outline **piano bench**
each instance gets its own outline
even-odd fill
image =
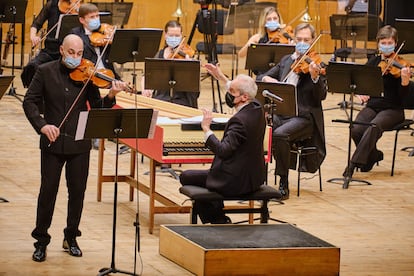
[[[261,201],[261,207],[254,207],[253,204],[249,204],[249,207],[243,208],[238,206],[228,207],[224,208],[225,213],[239,213],[237,214],[245,213],[249,214],[260,213],[260,223],[267,223],[269,218],[268,201],[273,200],[281,202],[282,197],[281,193],[277,190],[271,187],[266,185],[262,185],[258,190],[250,194],[243,195],[237,196],[226,197],[216,192],[208,190],[207,188],[197,186],[189,185],[185,185],[179,188],[180,193],[185,195],[190,198],[192,202],[191,221],[192,224],[197,224],[197,216],[198,214],[194,207],[194,201],[211,201],[215,200],[232,201]]]

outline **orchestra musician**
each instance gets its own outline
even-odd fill
[[[71,30],[71,33],[75,34],[82,38],[84,45],[84,58],[89,60],[96,64],[98,60],[98,57],[102,55],[102,57],[97,65],[97,69],[109,69],[115,73],[117,80],[119,77],[114,69],[113,63],[109,62],[110,45],[109,44],[104,52],[105,45],[97,46],[92,45],[91,41],[91,37],[95,31],[99,29],[101,25],[100,19],[99,10],[97,6],[91,3],[85,3],[80,5],[78,14],[80,22],[82,26],[76,27]]]
[[[273,151],[276,161],[276,166],[275,175],[280,175],[280,180],[279,189],[285,199],[289,198],[288,175],[291,162],[290,150],[293,143],[304,140],[317,147],[319,153],[309,156],[303,163],[304,167],[299,169],[303,171],[316,172],[323,161],[326,154],[324,130],[324,122],[321,101],[325,99],[327,94],[326,77],[320,73],[322,67],[313,61],[307,66],[307,72],[304,70],[297,73],[292,71],[291,67],[302,55],[308,51],[310,46],[315,38],[315,30],[313,26],[307,23],[301,23],[295,29],[294,34],[294,38],[296,45],[295,52],[291,55],[284,56],[281,60],[279,64],[262,74],[257,76],[257,79],[265,82],[278,82],[286,79],[286,82],[296,85],[297,95],[298,116],[291,117],[279,116],[274,116],[273,125]]]
[[[66,13],[59,10],[59,3],[65,1],[70,2],[70,0],[49,0],[43,7],[37,17],[35,17],[30,29],[30,38],[32,47],[38,47],[38,44],[41,43],[42,38],[38,36],[38,32],[46,21],[48,22],[47,31],[47,36],[44,41],[44,47],[34,59],[33,59],[23,68],[21,76],[22,82],[24,87],[28,87],[34,75],[36,70],[39,65],[50,61],[59,59],[60,55],[59,50],[60,41],[55,38],[57,28],[56,27],[60,15]]]
[[[403,104],[403,98],[408,97],[411,73],[410,68],[403,66],[402,69],[398,70],[398,74],[392,74],[396,68],[393,65],[387,68],[387,61],[395,55],[395,50],[398,40],[398,33],[396,29],[388,25],[386,25],[379,30],[377,34],[377,43],[380,54],[369,59],[367,65],[381,66],[382,70],[387,69],[383,74],[384,92],[383,97],[358,96],[364,104],[366,102],[366,107],[361,110],[356,117],[355,121],[369,124],[354,124],[351,133],[356,148],[351,158],[350,166],[346,168],[343,174],[344,177],[352,177],[356,167],[360,168],[361,172],[366,172],[370,171],[375,163],[383,160],[383,152],[377,149],[377,142],[381,137],[384,131],[390,130],[405,119]]]
[[[182,26],[177,20],[172,20],[167,22],[164,28],[165,47],[158,52],[155,57],[163,59],[172,59],[179,58],[190,59],[194,57],[194,52],[184,41],[182,31]],[[152,97],[157,99],[174,103],[195,108],[198,108],[198,98],[200,94],[199,92],[192,92],[174,91],[174,95],[170,95],[170,91],[162,91],[146,89],[145,88],[144,76],[141,80],[142,95],[149,97]]]
[[[259,32],[250,37],[246,44],[240,49],[238,53],[239,57],[243,57],[247,56],[248,47],[253,44],[264,43],[290,43],[293,38],[293,33],[289,31],[290,32],[284,32],[283,23],[282,17],[278,11],[275,7],[271,6],[264,8],[259,20],[259,25],[260,26]]]
[[[236,113],[230,118],[225,128],[221,142],[211,130],[212,115],[211,111],[203,110],[203,119],[201,123],[205,138],[205,144],[214,152],[215,156],[210,169],[206,170],[186,170],[180,176],[181,185],[192,185],[205,187],[226,196],[236,196],[254,192],[265,182],[265,170],[263,146],[263,141],[266,123],[262,106],[255,99],[257,88],[255,81],[247,75],[238,75],[234,80],[228,82],[228,90],[225,98],[228,106],[236,109]],[[199,210],[199,215],[202,222],[216,224],[231,223],[230,219],[225,214],[223,210],[224,205],[222,201],[196,202],[194,206]],[[219,68],[209,63],[207,70],[211,71]],[[211,74],[217,76],[217,72]]]
[[[125,83],[118,81],[112,81],[112,87],[103,99],[100,95],[99,89],[90,82],[84,88],[82,83],[71,80],[70,73],[75,70],[81,62],[84,46],[81,38],[70,33],[64,39],[60,49],[61,59],[40,65],[30,85],[24,98],[23,107],[27,118],[35,130],[40,136],[41,164],[41,184],[38,199],[36,225],[32,233],[32,237],[37,240],[34,244],[35,250],[32,257],[33,261],[42,262],[46,260],[46,249],[51,240],[48,230],[51,225],[62,170],[64,165],[68,192],[67,224],[64,230],[63,248],[72,256],[81,258],[82,252],[77,242],[76,238],[82,234],[79,228],[89,168],[91,141],[87,139],[75,141],[75,135],[80,111],[87,111],[87,102],[94,108],[111,108],[115,103],[115,95],[125,88]],[[45,102],[44,116],[40,115],[38,104]]]

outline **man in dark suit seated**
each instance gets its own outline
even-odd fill
[[[327,94],[326,77],[321,74],[321,67],[313,61],[308,65],[308,70],[300,70],[296,72],[291,68],[308,50],[315,38],[315,30],[313,26],[307,23],[301,23],[295,29],[295,37],[296,49],[293,54],[285,56],[281,59],[280,63],[265,73],[257,76],[257,79],[266,82],[276,82],[283,81],[295,85],[297,90],[297,98],[298,116],[274,116],[273,125],[273,151],[276,161],[276,167],[275,174],[280,176],[280,182],[279,189],[285,199],[289,199],[288,176],[289,170],[291,167],[291,158],[290,151],[292,144],[298,141],[308,141],[310,146],[316,146],[318,150],[317,154],[309,155],[303,163],[303,167],[298,169],[302,171],[313,172],[317,171],[323,161],[326,154],[324,131],[324,122],[321,101],[325,99]]]
[[[254,80],[246,75],[238,75],[234,80],[227,83],[226,102],[229,107],[235,107],[236,113],[228,120],[221,142],[210,129],[212,118],[211,111],[203,110],[204,115],[201,126],[205,135],[206,145],[215,153],[215,157],[209,170],[188,170],[183,172],[180,177],[181,184],[205,187],[225,196],[235,196],[247,194],[258,190],[265,180],[265,171],[263,142],[266,124],[263,109],[260,103],[255,100],[257,86]],[[211,202],[195,202],[194,207],[198,209],[199,216],[203,223],[231,223],[230,219],[225,216],[223,201],[215,201]],[[207,68],[217,72],[218,67],[208,64]]]

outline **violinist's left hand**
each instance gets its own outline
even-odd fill
[[[108,97],[112,99],[113,98],[120,92],[123,91],[127,90],[128,86],[125,82],[119,80],[115,80],[113,81],[112,82],[112,86],[108,94]]]
[[[405,67],[401,69],[401,85],[403,86],[407,86],[409,84],[411,75],[411,71],[409,67]]]
[[[309,64],[309,72],[311,76],[312,79],[316,79],[319,76],[321,68],[320,67],[320,66],[313,61]]]

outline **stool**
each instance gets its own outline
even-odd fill
[[[298,165],[297,169],[298,173],[297,192],[297,196],[301,195],[300,194],[300,181],[301,169],[303,158],[303,157],[308,155],[317,154],[317,147],[313,146],[310,146],[306,147],[302,145],[303,141],[299,141],[294,143],[295,147],[292,147],[290,152],[296,154],[297,154],[299,162]],[[318,171],[319,181],[319,185],[320,191],[322,191],[322,187],[321,170],[319,165]]]
[[[249,194],[236,196],[224,196],[216,192],[208,190],[207,188],[197,186],[189,185],[185,185],[179,188],[180,193],[184,194],[192,200],[191,223],[193,224],[197,224],[197,216],[198,214],[194,207],[194,201],[217,201],[221,200],[226,201],[261,201],[261,206],[258,208],[251,205],[246,208],[225,208],[224,211],[226,213],[246,213],[251,214],[256,213],[260,213],[260,223],[267,223],[269,218],[268,203],[271,200],[281,201],[282,196],[279,191],[269,186],[265,185],[260,186],[259,190]]]

